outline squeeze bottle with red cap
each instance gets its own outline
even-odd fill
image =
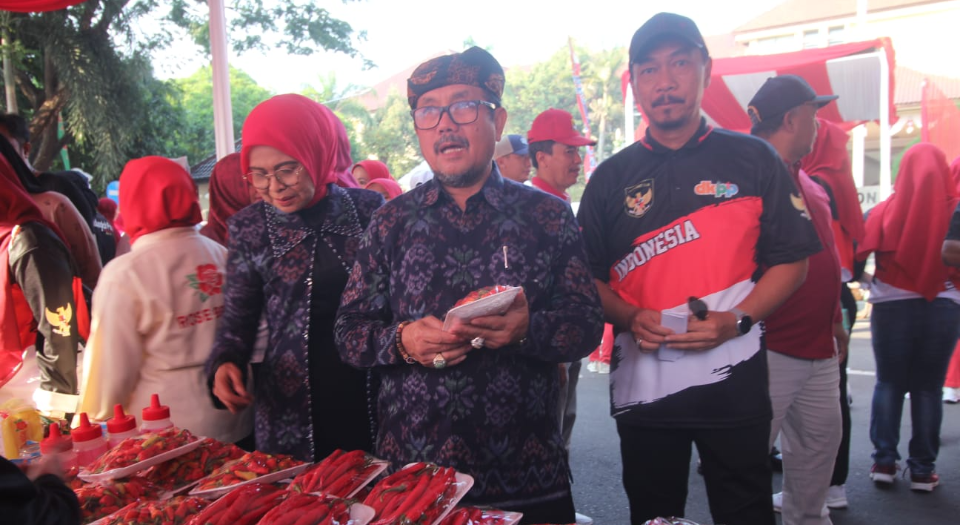
[[[115,447],[122,441],[127,438],[139,435],[136,424],[136,420],[134,416],[125,414],[121,404],[114,405],[114,416],[106,422],[108,434],[108,441],[111,448]]]
[[[168,406],[161,406],[158,394],[151,394],[151,406],[142,409],[142,422],[140,428],[140,434],[154,432],[174,426],[170,418],[170,410]]]
[[[64,470],[67,471],[76,466],[77,466],[77,456],[73,449],[73,441],[69,435],[66,436],[61,433],[59,423],[54,422],[49,427],[49,435],[40,442],[40,448],[42,456],[58,455]]]
[[[103,431],[100,425],[91,425],[88,417],[86,413],[80,413],[80,425],[71,431],[71,435],[73,442],[73,449],[76,454],[77,464],[82,467],[88,465],[94,461],[107,451],[109,447],[107,440],[103,435]]]

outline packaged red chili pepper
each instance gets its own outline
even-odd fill
[[[424,525],[437,524],[456,504],[472,486],[474,480],[470,476],[458,473],[454,469],[427,463],[414,463],[386,477],[376,484],[363,503],[374,509],[376,514],[372,525],[389,525],[402,522],[420,523]]]
[[[154,466],[139,475],[168,491],[173,491],[186,486],[209,475],[229,461],[239,458],[244,454],[243,450],[232,444],[226,444],[210,438],[204,438],[196,450]]]
[[[161,492],[160,488],[141,478],[131,478],[120,480],[106,480],[85,485],[75,490],[81,509],[82,523],[88,523],[113,514],[129,504],[141,501],[157,499]]]
[[[148,501],[126,509],[110,517],[102,525],[184,525],[194,516],[206,507],[210,503],[201,498],[179,496],[161,501]]]
[[[301,472],[290,484],[289,490],[297,492],[312,493],[318,493],[339,498],[348,498],[352,497],[384,470],[388,467],[389,463],[378,459],[360,450],[346,452],[338,449],[325,459]]]

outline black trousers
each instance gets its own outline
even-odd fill
[[[772,474],[769,457],[770,422],[735,428],[719,429],[654,429],[629,425],[618,421],[617,427],[620,438],[624,487],[629,501],[632,525],[641,525],[646,521],[655,517],[684,517],[692,447],[696,443],[701,460],[710,510],[715,523],[727,525],[773,525],[775,521],[771,498]]]
[[[849,470],[850,440],[851,428],[850,406],[848,401],[847,368],[848,357],[840,365],[840,399],[842,422],[842,436],[831,481],[831,486],[844,485],[847,479]],[[850,324],[850,329],[848,333],[852,333],[853,324],[856,322],[857,304],[847,284],[843,284],[841,290],[841,306],[846,313]]]

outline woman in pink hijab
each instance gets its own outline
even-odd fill
[[[352,172],[353,177],[361,187],[365,187],[371,180],[378,179],[392,179],[389,169],[384,163],[376,160],[365,160],[353,165]]]
[[[402,190],[398,183],[391,178],[380,178],[369,181],[364,187],[364,189],[375,191],[383,195],[384,199],[388,201],[393,199],[402,194]]]
[[[349,138],[346,128],[340,119],[332,111],[328,114],[334,129],[334,131],[337,136],[337,147],[335,153],[335,162],[333,170],[336,175],[336,184],[341,187],[346,188],[360,188],[364,185],[358,183],[351,174],[351,167],[353,163]]]
[[[240,153],[232,153],[219,160],[215,165],[212,172],[209,185],[210,201],[207,224],[200,230],[201,234],[225,246],[228,240],[227,227],[227,220],[236,213],[253,203],[261,200],[259,193],[246,181],[240,166]]]

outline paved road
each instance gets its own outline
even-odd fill
[[[942,483],[933,494],[911,492],[907,480],[899,479],[892,489],[883,490],[875,487],[867,474],[872,463],[869,436],[870,401],[875,378],[868,322],[858,321],[855,327],[851,348],[849,384],[853,399],[851,410],[853,422],[850,474],[846,485],[850,508],[831,512],[834,525],[960,524],[960,405],[945,405],[938,469]],[[609,414],[609,376],[588,372],[584,365],[578,392],[578,417],[574,431],[571,454],[571,460],[574,477],[574,496],[579,511],[593,517],[597,525],[627,525],[629,521],[628,507],[620,481],[619,442],[614,423]],[[701,478],[695,473],[695,459],[691,465],[687,517],[703,524],[712,523]],[[910,433],[909,402],[904,409],[900,454],[905,456]],[[781,476],[775,473],[773,489],[779,490]]]

